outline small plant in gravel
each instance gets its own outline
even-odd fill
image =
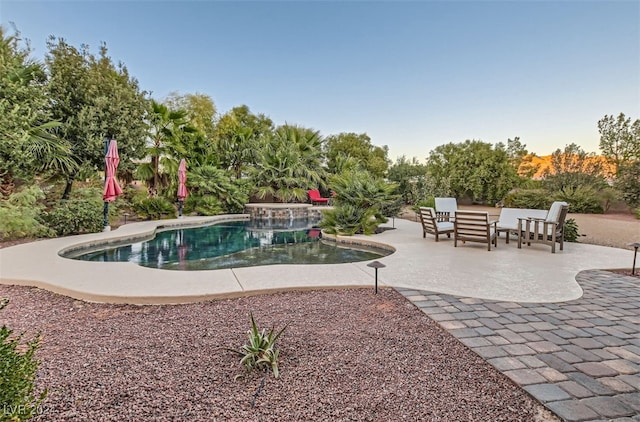
[[[21,421],[30,419],[41,412],[41,405],[46,395],[46,389],[36,397],[35,392],[35,377],[39,362],[33,356],[39,344],[39,336],[25,344],[21,344],[22,334],[15,335],[12,330],[3,325],[0,329],[0,403],[2,407],[0,411],[0,421]],[[8,304],[8,298],[2,298],[0,302],[0,311]]]
[[[279,350],[276,346],[276,342],[288,326],[286,325],[276,333],[274,326],[267,333],[266,329],[259,330],[252,313],[250,313],[251,328],[248,332],[248,338],[249,342],[242,347],[241,351],[230,349],[229,350],[242,356],[240,362],[245,368],[247,372],[257,369],[268,371],[270,369],[273,373],[275,378],[279,378],[278,360]]]

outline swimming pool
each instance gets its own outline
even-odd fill
[[[345,247],[334,242],[327,242],[321,239],[320,229],[312,228],[293,230],[279,230],[252,226],[250,222],[238,221],[191,228],[169,230],[156,233],[153,239],[122,245],[111,246],[97,250],[86,251],[66,256],[73,259],[97,262],[132,262],[145,267],[173,270],[205,270],[235,268],[279,264],[327,264],[355,262],[376,259],[390,254],[390,251],[376,248],[356,247]]]

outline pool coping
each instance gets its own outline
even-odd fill
[[[59,252],[103,242],[120,242],[152,235],[155,231],[179,227],[187,227],[248,218],[245,213],[211,217],[187,217],[178,219],[131,223],[108,232],[44,240],[0,249],[0,283],[35,286],[79,299],[97,302],[145,304],[187,303],[212,299],[236,297],[275,291],[324,288],[373,287],[374,270],[366,266],[370,261],[343,264],[293,265],[275,265],[217,270],[187,271],[162,270],[142,267],[136,264],[119,262],[101,263],[75,260],[59,256]],[[468,244],[454,248],[452,239],[443,238],[439,243],[430,238],[423,239],[419,223],[396,219],[388,230],[372,236],[336,237],[336,241],[383,245],[396,249],[391,255],[377,259],[387,266],[379,272],[379,285],[417,289],[478,298],[527,302],[554,302],[575,299],[583,294],[575,279],[576,274],[584,269],[625,267],[631,264],[631,251],[590,245],[565,243],[565,250],[554,254],[544,244],[518,249],[514,242],[506,246],[503,241],[489,253],[483,245]]]

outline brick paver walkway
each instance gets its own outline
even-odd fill
[[[520,386],[562,419],[569,421],[613,420],[617,422],[640,421],[640,280],[604,271],[589,270],[579,273],[576,279],[585,292],[579,300],[552,304],[499,302],[472,298],[465,298],[408,289],[396,289],[454,336]]]

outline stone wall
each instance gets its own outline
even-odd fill
[[[267,222],[290,221],[294,220],[299,221],[305,221],[318,222],[322,217],[322,210],[332,208],[327,206],[314,206],[310,204],[285,204],[273,203],[269,204],[265,203],[250,203],[245,205],[245,213],[249,215],[249,219],[255,222],[262,223]]]

